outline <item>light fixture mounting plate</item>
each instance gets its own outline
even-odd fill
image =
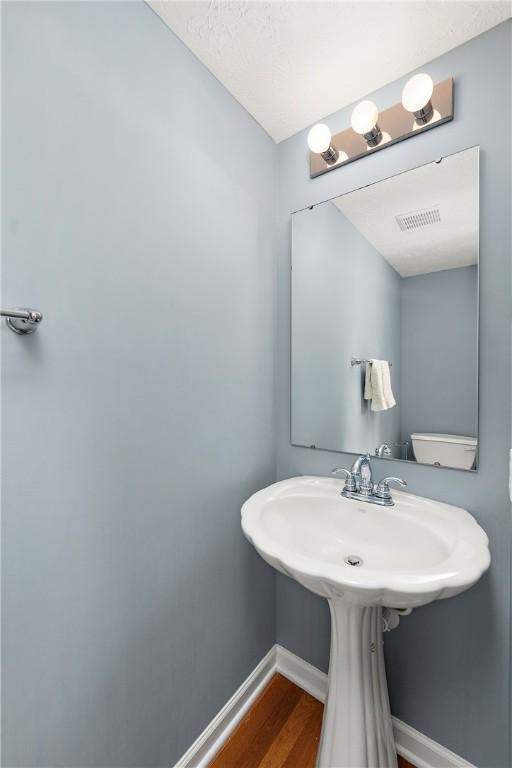
[[[431,101],[434,113],[432,119],[424,125],[417,124],[414,115],[406,110],[400,102],[379,113],[378,124],[383,136],[379,144],[374,147],[369,147],[365,139],[350,128],[333,135],[331,142],[332,147],[339,152],[339,162],[328,164],[321,155],[310,152],[310,177],[313,178],[333,170],[341,166],[372,154],[394,144],[417,135],[452,120],[454,116],[453,103],[454,84],[452,77],[434,85]]]

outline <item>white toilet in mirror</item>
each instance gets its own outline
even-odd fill
[[[477,449],[477,439],[469,436],[435,433],[412,433],[411,438],[415,458],[418,463],[469,470],[473,468],[475,461]]]

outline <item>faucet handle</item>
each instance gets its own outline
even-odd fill
[[[334,468],[331,470],[331,474],[335,475],[339,473],[344,473],[347,478],[352,476],[351,475],[351,471],[346,468],[342,467],[337,467],[339,468]]]
[[[345,477],[345,484],[344,489],[348,491],[356,491],[356,482],[354,477],[351,471],[343,467],[333,468],[331,474],[335,475],[339,473],[344,473]]]
[[[391,498],[391,495],[389,485],[391,483],[396,483],[402,487],[406,487],[407,483],[402,479],[397,477],[389,476],[381,479],[377,485],[375,490],[375,494],[378,498],[387,499]]]

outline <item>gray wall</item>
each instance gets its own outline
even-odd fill
[[[416,431],[437,432],[477,436],[478,364],[478,269],[476,265],[467,267],[436,272],[402,279],[401,288],[402,334],[402,389],[401,410],[402,438],[409,441],[411,433]]]
[[[400,404],[400,276],[371,244],[330,201],[321,205],[295,213],[292,220],[293,259],[292,282],[292,401],[291,439],[293,444],[338,450],[367,451],[372,452],[382,441],[400,441],[400,408],[396,407],[384,412],[371,412],[369,403],[363,399],[365,366],[351,367],[351,357],[376,358],[393,361],[392,378],[395,398]]]
[[[123,767],[172,765],[275,641],[273,573],[240,534],[240,505],[250,493],[275,480],[273,376],[274,285],[273,234],[276,146],[143,2],[3,3],[3,305],[35,305],[46,317],[33,337],[17,337],[2,325],[3,377],[3,764],[7,766]]]
[[[3,304],[31,304],[46,312],[43,326],[34,337],[19,338],[2,328],[3,378],[3,758],[7,766],[158,766],[172,764],[275,640],[273,574],[240,535],[239,508],[245,496],[275,479],[273,359],[277,359],[278,477],[308,472],[327,474],[334,463],[351,463],[351,456],[290,447],[289,380],[290,212],[471,145],[481,144],[481,259],[480,472],[476,474],[397,464],[413,491],[469,508],[491,536],[492,570],[468,594],[413,612],[386,641],[393,713],[484,768],[509,766],[510,507],[507,492],[510,421],[510,144],[495,135],[510,136],[510,22],[430,63],[433,78],[456,77],[456,120],[315,180],[309,180],[305,131],[275,148],[260,129],[143,3],[3,3]],[[326,603],[283,577],[277,580],[277,635],[279,642],[325,669],[330,638]],[[274,270],[272,256],[276,154],[279,162],[278,253],[278,346],[274,357]],[[382,107],[398,101],[405,77],[374,94]],[[349,124],[350,107],[328,119],[333,132]],[[387,472],[390,463],[375,461],[377,475]]]
[[[436,82],[452,75],[455,79],[455,118],[452,122],[310,181],[309,177],[306,130],[279,145],[280,198],[277,238],[279,266],[278,307],[278,478],[284,478],[303,473],[327,474],[335,464],[350,465],[353,456],[290,446],[289,406],[290,212],[473,145],[481,144],[480,218],[481,272],[480,358],[480,468],[477,474],[395,463],[393,468],[409,482],[409,491],[469,508],[489,534],[494,564],[480,583],[462,596],[425,607],[402,620],[400,628],[385,638],[393,713],[482,768],[504,768],[509,765],[510,557],[511,512],[508,494],[508,452],[510,441],[510,318],[511,308],[510,251],[510,203],[511,68],[510,64],[511,22],[506,23],[433,61],[426,67]],[[277,578],[277,641],[313,663],[327,668],[330,623],[326,603],[285,577]],[[371,96],[382,109],[399,100],[406,75]],[[350,124],[350,106],[326,119],[333,133]],[[389,474],[390,462],[375,460],[375,475]],[[507,140],[496,140],[496,125]]]

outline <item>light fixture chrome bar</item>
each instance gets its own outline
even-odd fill
[[[0,316],[6,317],[6,323],[10,329],[16,333],[23,335],[32,333],[37,329],[38,325],[42,320],[43,316],[41,312],[37,310],[26,308],[14,308],[10,309],[0,309]]]
[[[351,361],[351,366],[366,364],[372,364],[372,360],[370,359],[352,358]],[[389,366],[392,366],[392,362],[389,362]]]
[[[348,163],[370,155],[387,147],[453,120],[454,115],[453,100],[454,85],[452,77],[434,85],[430,101],[414,114],[406,110],[400,102],[378,113],[378,131],[381,135],[376,145],[377,135],[370,135],[370,142],[362,135],[349,128],[332,136],[331,147],[340,153],[336,162],[327,162],[321,154],[310,151],[310,178],[316,177]]]

